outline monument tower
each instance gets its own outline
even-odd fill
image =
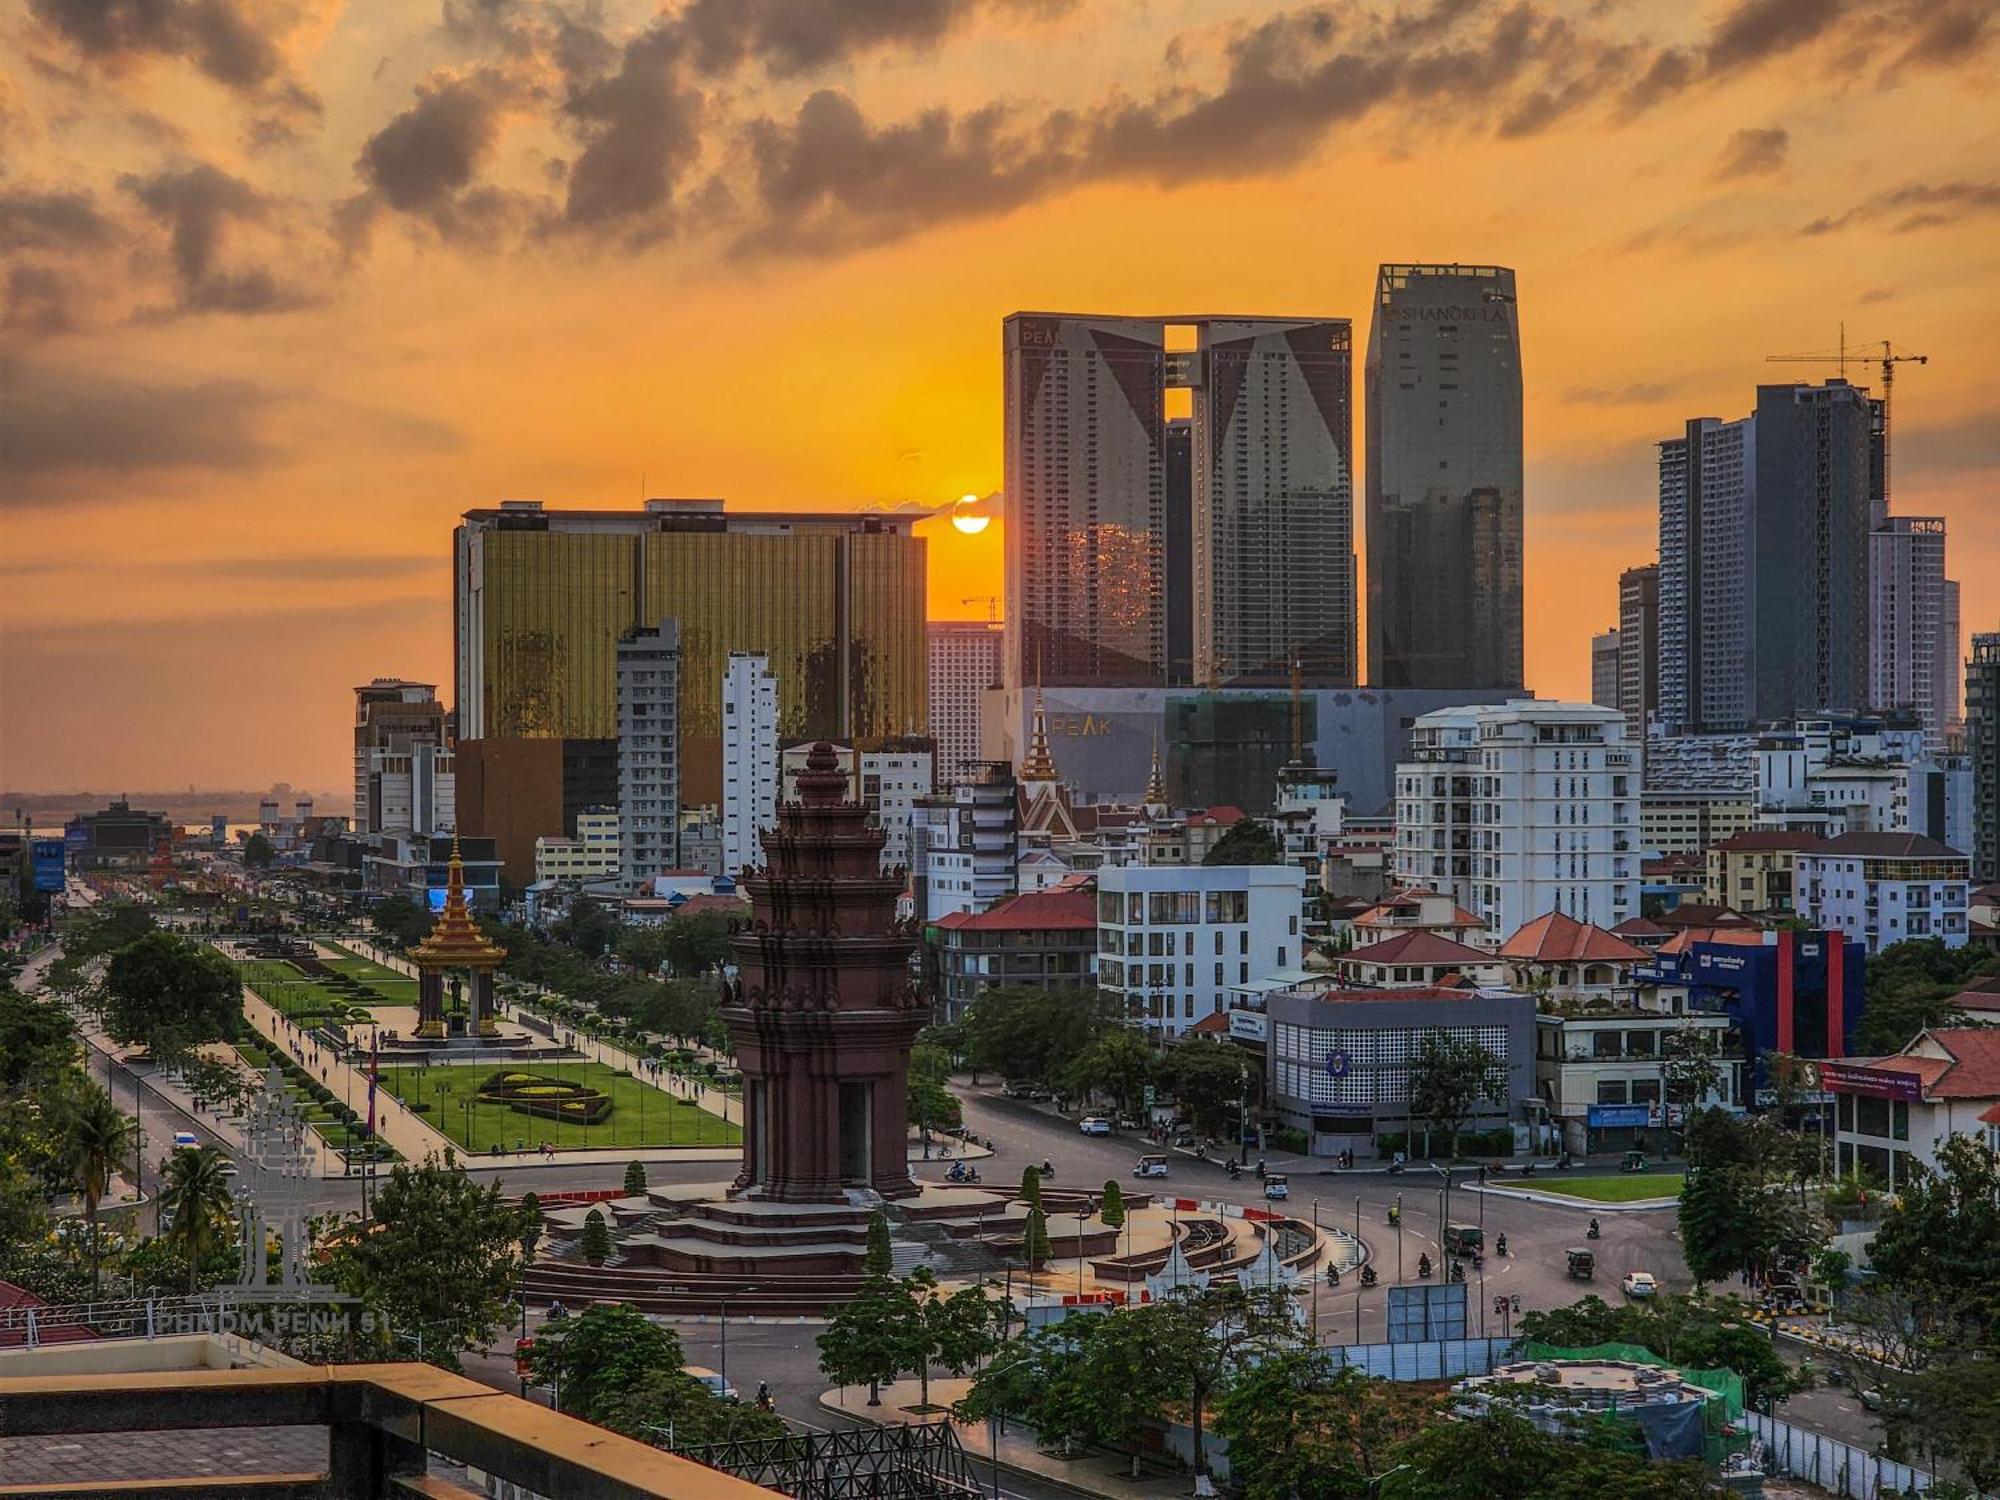
[[[798,801],[781,804],[776,827],[762,835],[764,862],[742,879],[752,904],[752,918],[730,941],[739,976],[725,991],[722,1015],[731,1033],[744,1083],[744,1165],[730,1196],[790,1203],[845,1203],[856,1188],[896,1199],[917,1193],[908,1169],[907,1072],[911,1043],[929,1019],[929,1006],[912,982],[909,960],[916,943],[896,922],[895,905],[905,883],[903,871],[882,872],[880,858],[886,834],[868,826],[868,809],[848,796],[847,778],[829,743],[818,742],[797,781]]]

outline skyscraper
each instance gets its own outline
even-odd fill
[[[1889,517],[1870,535],[1869,706],[1878,710],[1908,709],[1916,714],[1933,749],[1943,747],[1948,726],[1958,717],[1960,657],[1955,584],[1946,579],[1946,525],[1939,517]]]
[[[573,835],[576,811],[616,801],[617,641],[633,629],[673,618],[679,626],[679,765],[684,803],[719,801],[722,675],[731,650],[767,653],[779,683],[779,728],[786,737],[848,739],[920,732],[926,721],[925,542],[912,534],[916,517],[875,513],[735,512],[715,500],[648,500],[640,510],[555,511],[522,501],[466,513],[455,535],[458,722],[462,827],[499,839],[510,881],[524,882],[536,834]]]
[[[679,633],[676,621],[667,618],[652,628],[630,631],[617,642],[619,831],[619,878],[629,888],[662,871],[679,867]]]
[[[1592,703],[1600,706],[1622,709],[1622,694],[1620,630],[1615,627],[1592,636]]]
[[[1876,406],[1863,390],[1836,379],[1823,385],[1760,385],[1754,416],[1730,423],[1701,417],[1659,447],[1661,716],[1675,733],[1729,733],[1776,720],[1865,706],[1868,699],[1869,523],[1878,476]]]
[[[1514,272],[1500,267],[1399,264],[1380,267],[1367,360],[1367,502],[1368,680],[1375,687],[1517,687],[1523,680],[1522,526],[1522,379]]]
[[[1967,661],[1964,699],[1967,748],[1972,765],[1972,879],[1976,882],[2000,881],[2000,631],[1974,634],[1971,655]]]
[[[778,686],[771,673],[769,657],[759,653],[730,652],[721,689],[723,872],[731,876],[762,862],[760,834],[775,825],[780,774]]]
[[[436,700],[434,684],[379,677],[355,689],[355,788],[352,827],[357,834],[451,832],[456,827],[454,766],[443,706]]]
[[[1659,705],[1659,566],[1651,564],[1623,571],[1619,585],[1619,705],[1626,718],[1626,743],[1642,756],[1648,721]]]
[[[936,780],[942,788],[973,776],[980,753],[980,716],[983,693],[1001,682],[1003,626],[990,621],[930,621],[927,628],[929,678],[928,693],[928,729],[936,748]]]
[[[1206,316],[1145,318],[1016,313],[1005,322],[1007,547],[1007,683],[1087,687],[1284,682],[1295,666],[1314,685],[1350,685],[1356,677],[1351,453],[1351,338],[1345,320]],[[1166,392],[1189,389],[1192,417],[1166,421]]]

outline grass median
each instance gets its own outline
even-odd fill
[[[1538,1173],[1537,1179],[1494,1184],[1533,1190],[1546,1195],[1609,1203],[1625,1203],[1678,1197],[1684,1181],[1682,1174],[1635,1173],[1616,1176],[1573,1178],[1560,1178],[1554,1181],[1543,1181]]]
[[[523,1148],[534,1152],[545,1142],[557,1150],[627,1149],[635,1147],[728,1146],[741,1144],[740,1126],[599,1062],[564,1061],[543,1063],[454,1065],[425,1068],[383,1068],[378,1088],[407,1104],[429,1106],[419,1111],[426,1122],[472,1154],[489,1154],[495,1145],[510,1153]],[[610,1111],[594,1123],[532,1114],[505,1100],[481,1096],[482,1086],[497,1073],[530,1074],[552,1086],[578,1086],[603,1093],[610,1098]]]

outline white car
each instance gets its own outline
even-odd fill
[[[1658,1286],[1653,1274],[1642,1271],[1632,1271],[1623,1278],[1621,1286],[1626,1296],[1634,1298],[1649,1298],[1655,1295]]]
[[[735,1402],[740,1400],[740,1392],[717,1371],[701,1366],[684,1366],[685,1373],[693,1378],[718,1399]]]
[[[1090,1116],[1082,1119],[1079,1123],[1079,1131],[1086,1135],[1108,1135],[1112,1133],[1112,1126],[1110,1121],[1104,1117]]]

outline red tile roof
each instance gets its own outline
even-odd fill
[[[1803,850],[1817,849],[1824,841],[1817,835],[1809,832],[1793,830],[1751,830],[1738,833],[1722,840],[1710,847],[1718,850],[1741,852]]]
[[[1324,990],[1310,996],[1319,1003],[1365,1002],[1427,1000],[1447,1000],[1456,1001],[1479,998],[1478,992],[1470,988],[1434,986],[1400,988],[1357,988]]]
[[[1819,856],[1836,857],[1902,858],[1931,859],[1965,856],[1940,842],[1919,834],[1882,832],[1855,832],[1827,841],[1809,852]]]
[[[1229,1023],[1227,1015],[1219,1012],[1206,1015],[1185,1029],[1187,1033],[1206,1035],[1229,1035]]]
[[[1001,901],[980,914],[954,912],[939,918],[935,926],[947,930],[1033,931],[1094,929],[1097,925],[1095,892],[1090,889],[1063,885],[1040,891],[1022,893]]]
[[[1686,952],[1695,944],[1701,943],[1748,946],[1761,946],[1764,939],[1763,929],[1738,927],[1708,928],[1692,927],[1680,930],[1660,946],[1659,953],[1672,955]]]
[[[1671,930],[1643,916],[1627,918],[1610,929],[1613,934],[1624,937],[1663,937],[1668,935]]]
[[[1550,912],[1524,925],[1499,946],[1498,953],[1503,957],[1545,962],[1643,962],[1651,955],[1593,924],[1582,923],[1560,912]]]
[[[1241,808],[1230,804],[1191,811],[1187,820],[1188,826],[1217,827],[1230,827],[1243,820],[1245,814]]]
[[[1949,1055],[1943,1058],[1901,1053],[1879,1058],[1856,1060],[1850,1065],[1915,1075],[1923,1080],[1925,1099],[1969,1098],[2000,1098],[2000,1027],[1979,1026],[1925,1031],[1910,1046],[1915,1047],[1928,1039]]]
[[[1658,921],[1671,930],[1695,927],[1708,928],[1730,927],[1745,928],[1760,928],[1761,924],[1740,912],[1725,906],[1684,902],[1662,914]]]
[[[1400,965],[1435,965],[1439,964],[1487,966],[1493,962],[1493,956],[1428,929],[1418,929],[1399,933],[1394,936],[1352,950],[1336,959],[1337,966],[1352,963]]]

